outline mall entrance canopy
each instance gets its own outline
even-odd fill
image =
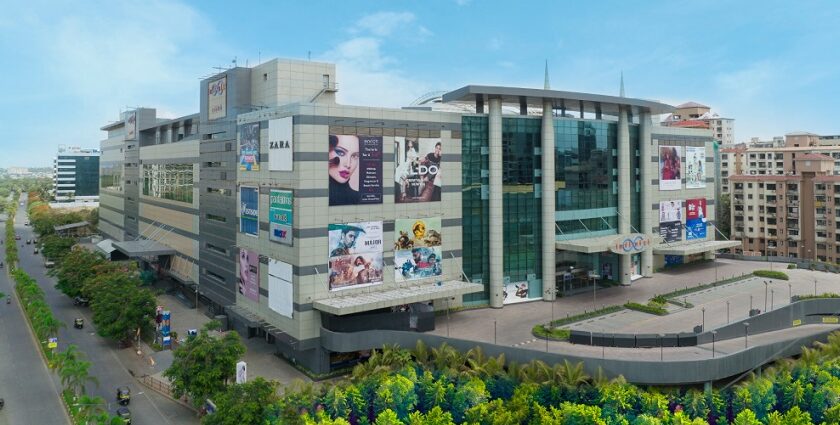
[[[429,284],[397,287],[386,291],[365,293],[322,299],[313,302],[313,309],[339,316],[414,303],[454,297],[484,291],[484,285],[460,281],[444,281],[439,284]]]
[[[156,241],[147,239],[138,240],[117,242],[111,243],[115,249],[123,253],[130,258],[143,258],[167,255],[173,255],[177,252],[173,248]]]
[[[688,241],[680,243],[661,244],[654,247],[653,252],[657,255],[671,255],[686,256],[708,252],[712,252],[724,249],[736,247],[741,245],[741,241],[717,240],[712,241]]]

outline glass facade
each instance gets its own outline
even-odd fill
[[[75,196],[99,196],[99,156],[77,156],[75,159]]]
[[[193,172],[194,168],[193,164],[143,164],[143,186],[142,191],[143,195],[182,202],[188,203],[192,203],[193,199]]]
[[[555,185],[557,189],[555,207],[559,236],[573,239],[618,233],[619,220],[630,220],[634,229],[639,229],[640,158],[638,125],[629,125],[631,162],[635,177],[631,180],[631,214],[624,218],[618,216],[618,185],[617,122],[611,121],[555,118]],[[540,297],[542,292],[541,259],[541,117],[502,117],[503,158],[504,260],[504,277],[511,282],[529,281],[529,297]],[[472,280],[489,286],[489,211],[489,141],[487,116],[464,116],[462,120],[463,232],[464,272]],[[572,265],[598,271],[606,278],[618,275],[618,257],[612,253],[586,254],[563,252],[558,255],[558,268]],[[466,303],[486,302],[489,298],[489,289],[484,292],[463,297]]]
[[[99,172],[99,185],[100,189],[110,190],[122,192],[123,190],[124,178],[123,166],[121,162],[117,162],[115,163],[102,163]]]

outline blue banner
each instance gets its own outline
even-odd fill
[[[701,218],[694,219],[690,219],[686,220],[686,240],[703,239],[707,237],[705,220]]]
[[[240,187],[240,232],[258,237],[259,225],[258,221],[259,201],[259,190],[255,187],[244,187]]]

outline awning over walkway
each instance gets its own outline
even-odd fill
[[[111,253],[116,249],[113,246],[113,241],[110,239],[104,239],[96,244],[96,247],[108,257],[110,258]]]
[[[334,297],[313,301],[313,308],[323,312],[339,315],[344,315],[401,305],[459,296],[484,291],[484,285],[460,281],[444,281],[441,285],[431,284],[394,288],[389,290]]]
[[[141,240],[117,242],[112,243],[115,248],[131,258],[166,255],[173,255],[177,252],[173,248],[153,240],[149,240]]]
[[[72,229],[80,228],[85,227],[90,225],[87,221],[82,221],[80,222],[72,223],[64,225],[57,226],[53,226],[56,233],[60,233],[60,232]]]
[[[683,256],[690,255],[736,247],[741,245],[741,241],[713,240],[715,241],[701,241],[697,242],[691,241],[679,243],[663,244],[655,246],[653,250],[655,255],[679,255]]]
[[[570,240],[556,240],[556,249],[559,250],[586,253],[594,253],[610,251],[610,248],[620,235],[613,234],[605,236]]]

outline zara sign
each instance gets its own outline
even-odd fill
[[[269,151],[269,171],[293,171],[293,117],[286,117],[284,118],[269,120],[269,127],[268,143]]]

